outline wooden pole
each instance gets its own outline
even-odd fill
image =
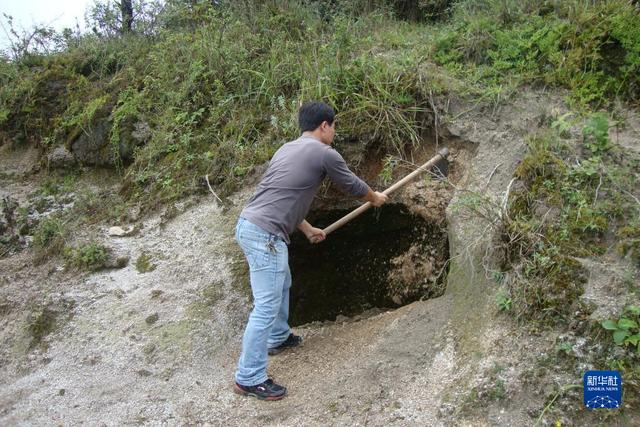
[[[402,187],[411,181],[419,175],[429,170],[437,163],[446,159],[449,154],[449,150],[447,148],[443,148],[439,153],[426,163],[421,166],[394,184],[390,187],[383,191],[383,194],[389,195]],[[371,202],[366,202],[343,217],[327,227],[323,230],[327,235],[336,230],[360,215],[372,207]]]

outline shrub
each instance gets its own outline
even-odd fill
[[[65,257],[67,261],[67,265],[72,267],[96,270],[104,267],[107,260],[109,251],[105,246],[96,242],[91,242],[75,248],[65,248]]]

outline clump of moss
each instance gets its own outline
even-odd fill
[[[203,318],[209,318],[211,312],[217,303],[223,299],[224,295],[224,283],[218,280],[208,285],[201,290],[198,300],[196,301],[188,307],[188,311],[194,315],[194,317]]]
[[[136,270],[140,273],[144,273],[152,271],[157,267],[152,261],[151,255],[146,252],[142,252],[137,259],[135,263]]]

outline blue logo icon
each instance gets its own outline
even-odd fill
[[[619,371],[597,371],[587,371],[584,375],[583,379],[584,395],[584,405],[590,409],[610,409],[619,408],[622,403],[622,379]]]

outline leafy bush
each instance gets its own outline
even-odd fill
[[[597,155],[601,154],[608,150],[610,146],[608,133],[609,127],[609,122],[606,114],[602,113],[596,113],[592,115],[583,129],[583,133],[586,147],[593,153]]]
[[[630,306],[625,309],[623,314],[617,321],[609,319],[601,323],[604,329],[612,331],[612,337],[616,345],[636,348],[640,354],[640,307],[634,306]]]
[[[65,257],[69,266],[94,270],[103,268],[108,258],[108,249],[103,245],[96,242],[91,242],[75,248],[69,247],[65,248]]]

